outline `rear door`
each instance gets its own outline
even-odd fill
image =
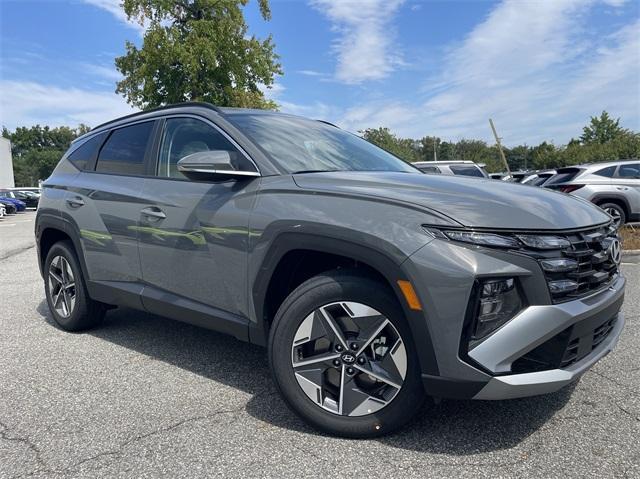
[[[151,177],[146,180],[143,195],[146,201],[138,207],[140,225],[138,229],[142,275],[146,285],[143,301],[147,310],[185,320],[190,320],[181,316],[190,315],[192,321],[198,310],[212,317],[225,318],[247,315],[247,262],[249,231],[249,217],[260,178],[232,179],[214,182],[190,181],[177,170],[177,162],[187,155],[208,150],[227,150],[236,161],[235,169],[257,171],[255,165],[227,135],[215,125],[198,117],[181,116],[165,118],[160,129],[156,168]]]
[[[148,168],[147,157],[156,122],[147,120],[116,129],[94,137],[86,143],[86,152],[80,148],[69,155],[69,160],[83,170],[75,179],[65,198],[63,210],[75,226],[80,237],[90,279],[116,288],[132,291],[134,298],[141,290],[141,273],[137,242],[137,229],[142,201],[141,195],[145,176]]]
[[[631,216],[630,221],[640,221],[640,162],[636,163],[629,163],[620,165],[612,181],[615,188],[623,194],[629,204]]]

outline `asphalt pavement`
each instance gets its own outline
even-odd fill
[[[618,347],[575,384],[552,395],[500,402],[446,401],[426,405],[411,426],[390,437],[364,441],[338,439],[314,432],[286,408],[271,382],[264,350],[216,333],[128,309],[110,310],[102,328],[83,334],[69,334],[55,327],[47,309],[33,242],[33,212],[0,220],[0,478],[27,477],[137,477],[400,477],[640,477],[640,257],[626,257],[623,269],[628,281],[625,311],[627,323]]]

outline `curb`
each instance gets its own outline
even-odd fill
[[[637,249],[633,250],[624,250],[622,251],[622,255],[623,257],[627,257],[640,256],[640,249]]]

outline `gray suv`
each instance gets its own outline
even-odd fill
[[[558,169],[557,174],[545,183],[544,187],[568,193],[585,199],[599,206],[614,218],[617,224],[640,221],[640,160],[621,161],[583,165]]]
[[[427,175],[358,137],[326,123],[273,112],[220,108],[205,104],[184,104],[140,113],[104,124],[75,141],[44,185],[36,220],[38,255],[48,304],[56,324],[72,332],[96,326],[111,307],[135,308],[225,333],[244,341],[266,346],[275,384],[290,407],[312,425],[330,433],[352,437],[368,437],[387,433],[409,421],[426,396],[491,400],[553,392],[575,380],[614,348],[625,322],[621,310],[625,281],[619,271],[620,243],[610,216],[587,202],[542,189],[481,179]]]

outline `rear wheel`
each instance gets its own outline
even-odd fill
[[[598,206],[611,216],[612,216],[616,225],[622,225],[626,223],[626,214],[623,208],[619,205],[615,203],[603,203]]]
[[[293,291],[280,307],[271,330],[269,345],[270,362],[277,386],[290,407],[304,419],[319,429],[334,434],[351,437],[371,437],[391,432],[406,423],[420,409],[424,396],[415,350],[402,310],[394,296],[385,285],[353,273],[331,272],[312,278]]]
[[[91,328],[99,324],[103,319],[105,312],[104,305],[91,299],[88,294],[80,266],[71,243],[67,241],[62,241],[53,245],[47,255],[44,266],[45,282],[45,290],[49,308],[56,323],[62,328],[68,331],[79,331]]]

